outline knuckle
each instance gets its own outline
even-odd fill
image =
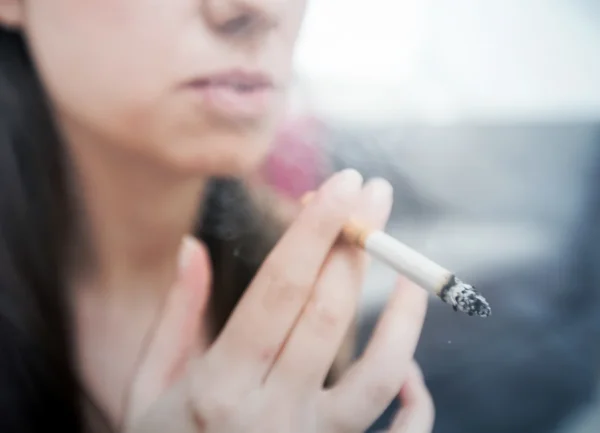
[[[200,425],[208,426],[209,425],[219,425],[233,418],[239,409],[240,403],[238,399],[227,393],[216,391],[206,392],[196,396],[194,404],[196,411],[196,418]]]
[[[366,401],[376,407],[386,408],[394,399],[398,395],[400,390],[398,386],[392,380],[379,379],[366,386]]]
[[[328,337],[344,324],[345,320],[345,315],[342,306],[337,303],[332,303],[322,302],[318,300],[312,300],[307,307],[307,314],[310,318],[313,325],[318,334],[324,337]]]
[[[298,266],[287,266],[276,261],[271,261],[265,269],[264,282],[268,287],[266,291],[267,303],[274,307],[278,307],[288,305],[292,305],[304,300],[309,292],[313,283],[308,275],[304,272],[297,270]]]
[[[264,364],[270,364],[276,359],[278,355],[281,350],[281,345],[273,345],[269,346],[263,346],[259,347],[256,351],[258,360],[259,363]]]

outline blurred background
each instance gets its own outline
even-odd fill
[[[395,185],[395,210],[388,229],[394,235],[479,286],[494,308],[494,316],[484,320],[456,314],[433,299],[417,355],[438,408],[435,433],[583,433],[600,432],[600,75],[600,0],[312,0],[296,60],[296,87],[291,103],[290,120],[280,136],[265,171],[268,181],[289,197],[297,197],[333,171],[352,166],[367,176],[384,176]],[[393,286],[394,274],[375,263],[366,282],[360,320],[360,350],[364,345]],[[385,426],[395,408],[391,407],[374,429]]]

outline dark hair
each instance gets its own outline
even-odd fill
[[[89,431],[89,425],[83,414],[83,395],[76,373],[70,305],[66,294],[64,269],[71,228],[75,223],[67,173],[68,162],[56,130],[47,101],[23,37],[17,33],[0,28],[0,433],[25,433],[46,432],[53,429],[65,433]],[[267,253],[276,241],[279,231],[272,225],[266,231],[265,215],[257,216],[259,208],[255,206],[240,183],[230,179],[214,180],[206,200],[197,235],[204,241],[209,249],[214,265],[214,286],[210,309],[214,334],[219,332]]]

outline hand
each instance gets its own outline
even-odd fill
[[[424,291],[402,279],[383,314],[364,355],[333,388],[324,390],[322,384],[356,311],[367,261],[364,253],[353,247],[335,243],[343,225],[351,216],[370,222],[374,227],[385,225],[391,206],[391,188],[381,181],[375,181],[362,188],[362,180],[355,172],[343,172],[330,179],[301,213],[267,259],[215,343],[205,352],[191,356],[186,368],[181,368],[182,360],[190,356],[189,344],[173,343],[177,335],[192,335],[189,330],[198,328],[197,312],[203,308],[202,296],[194,297],[193,293],[205,293],[208,282],[205,254],[198,251],[190,266],[204,267],[204,271],[192,278],[184,277],[184,283],[197,289],[182,290],[169,309],[176,312],[159,329],[154,357],[160,361],[148,361],[139,374],[147,378],[136,383],[150,383],[153,376],[158,385],[137,385],[152,391],[132,392],[142,403],[133,404],[127,424],[129,433],[148,433],[170,431],[181,433],[264,433],[332,433],[361,432],[367,429],[396,397],[400,396],[405,406],[394,422],[391,432],[426,433],[432,429],[433,405],[419,373],[412,360],[425,314],[427,297]]]

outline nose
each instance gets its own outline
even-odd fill
[[[205,17],[211,27],[224,35],[232,37],[254,37],[267,32],[278,25],[283,12],[284,3],[290,0],[205,0],[203,4]]]

